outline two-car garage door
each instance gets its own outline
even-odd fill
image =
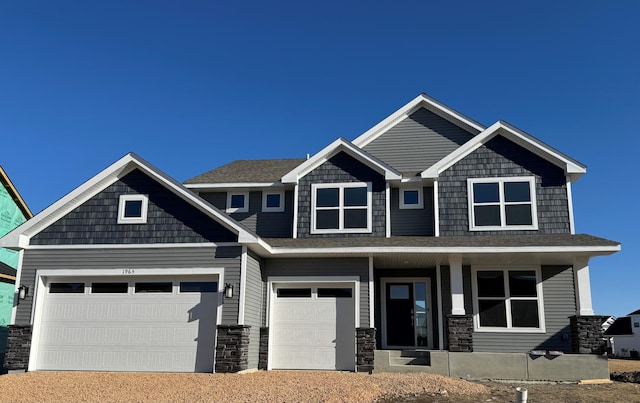
[[[271,316],[272,337],[271,342],[271,368],[277,369],[355,370],[355,305],[356,295],[354,283],[288,283],[290,284],[274,284]]]
[[[37,360],[37,370],[153,371],[180,372],[213,372],[213,365],[217,309],[219,302],[217,277],[199,278],[152,278],[144,277],[48,279],[40,319]]]

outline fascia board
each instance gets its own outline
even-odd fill
[[[202,190],[211,189],[222,189],[245,188],[259,188],[282,187],[284,183],[277,181],[279,182],[241,182],[219,183],[209,183],[187,184],[182,185],[188,189]]]
[[[268,252],[272,255],[325,254],[382,254],[409,253],[414,254],[418,253],[425,254],[494,254],[499,253],[503,254],[515,253],[576,253],[596,255],[608,255],[622,250],[619,244],[615,246],[539,246],[517,247],[346,247],[324,248],[302,248],[270,247]]]
[[[522,131],[502,121],[498,121],[484,131],[426,170],[421,173],[421,177],[435,179],[444,171],[471,153],[497,135],[501,135],[561,168],[575,180],[581,175],[586,173],[586,167],[560,153],[556,150],[548,146]]]
[[[469,118],[431,98],[425,94],[420,94],[412,100],[371,128],[353,140],[353,144],[359,147],[364,147],[405,118],[420,108],[424,107],[429,110],[459,126],[462,126],[466,130],[476,131],[476,134],[485,130],[485,127]]]
[[[324,148],[309,159],[282,177],[281,183],[297,183],[299,179],[325,162],[340,151],[344,151],[369,166],[374,168],[379,171],[383,171],[387,180],[397,180],[402,178],[401,173],[381,162],[368,154],[343,138],[339,138]]]

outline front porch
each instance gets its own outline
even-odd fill
[[[375,364],[374,373],[383,372],[397,372],[401,373],[418,372],[432,373],[447,376],[475,380],[503,380],[554,381],[578,381],[588,379],[609,379],[608,357],[601,355],[573,354],[553,355],[549,354],[539,355],[524,353],[497,353],[487,352],[459,353],[447,351],[425,350],[374,350],[374,356]]]

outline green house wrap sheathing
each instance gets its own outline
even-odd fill
[[[21,224],[26,220],[24,215],[4,186],[0,185],[0,238]],[[13,305],[14,285],[0,280],[0,354],[4,353],[6,349],[7,326],[10,322]],[[10,250],[4,248],[0,248],[0,262],[1,262],[17,270],[18,262],[18,252]]]

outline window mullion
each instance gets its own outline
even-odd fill
[[[512,328],[511,306],[510,291],[508,284],[509,278],[509,271],[504,269],[503,274],[503,284],[505,292],[505,304],[507,324],[508,329]]]
[[[344,230],[344,199],[345,187],[343,186],[342,185],[339,189],[338,214],[339,212],[339,228],[340,230]]]
[[[505,228],[506,224],[506,213],[504,187],[504,180],[503,182],[502,180],[498,182],[499,194],[500,216],[500,226]]]

